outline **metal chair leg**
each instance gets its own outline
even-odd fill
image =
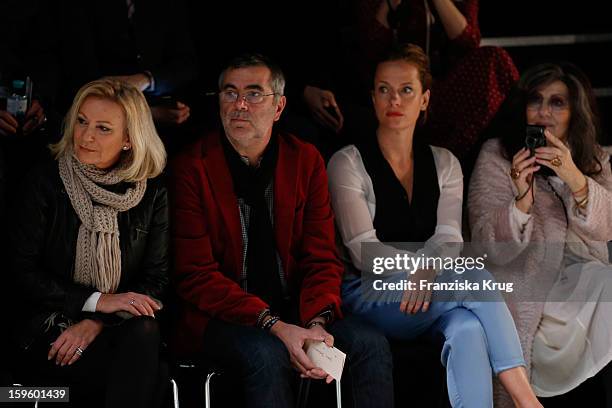
[[[205,383],[205,408],[209,408],[211,407],[210,396],[210,384],[212,377],[217,374],[214,371],[209,373],[208,372],[207,377]]]
[[[180,408],[179,405],[179,395],[178,386],[176,382],[172,377],[170,380],[170,381],[172,385],[173,406],[175,408]]]
[[[17,383],[13,383],[12,386],[15,387],[23,387],[23,384]],[[38,400],[34,402],[34,408],[38,408],[39,407],[38,403],[40,402]]]
[[[341,385],[340,381],[337,380],[335,381],[336,385],[336,394],[337,404],[337,408],[341,408],[342,404],[341,399]]]

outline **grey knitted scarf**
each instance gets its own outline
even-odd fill
[[[73,207],[81,222],[78,233],[74,274],[73,278],[75,282],[85,285],[94,287],[102,293],[114,293],[117,289],[121,275],[121,253],[119,243],[118,212],[126,211],[138,204],[146,191],[146,180],[134,183],[124,194],[118,194],[107,190],[104,186],[113,185],[123,181],[119,173],[124,166],[122,163],[110,170],[99,169],[92,165],[86,165],[79,162],[72,152],[68,151],[61,156],[58,161],[60,175]]]

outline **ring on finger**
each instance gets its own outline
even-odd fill
[[[550,162],[552,166],[558,167],[562,165],[562,162],[559,156],[555,156]]]
[[[510,175],[512,179],[516,179],[515,180],[519,178],[521,173],[519,169],[514,167],[510,170]]]
[[[75,351],[75,355],[76,354],[80,356],[82,355],[84,351],[85,350],[80,347],[77,347]]]
[[[134,305],[136,301],[134,300],[136,299],[131,299],[129,303],[130,305]]]

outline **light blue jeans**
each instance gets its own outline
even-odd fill
[[[479,408],[484,407],[489,408],[493,406],[492,389],[492,375],[525,364],[517,332],[511,315],[500,293],[489,291],[487,301],[483,301],[476,295],[468,291],[455,291],[451,295],[434,292],[428,312],[419,312],[413,315],[404,313],[399,310],[399,299],[370,301],[365,299],[361,288],[362,278],[354,278],[343,283],[342,292],[344,306],[349,312],[357,315],[381,329],[388,337],[396,339],[411,339],[423,334],[442,335],[444,343],[441,355],[441,360],[447,371],[447,383],[450,401],[453,407]],[[479,281],[493,278],[487,270],[469,270],[462,275],[472,281]],[[452,282],[460,276],[451,271],[446,271],[436,278],[436,282]],[[394,274],[382,279],[386,282],[396,282],[406,278],[406,274]]]

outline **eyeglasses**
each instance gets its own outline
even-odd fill
[[[225,91],[219,92],[221,102],[226,103],[234,103],[240,99],[244,100],[247,104],[258,104],[263,102],[264,98],[268,96],[277,95],[277,93],[271,92],[273,93],[264,94],[259,91],[248,91],[241,96],[237,91],[231,90],[227,90]]]
[[[567,100],[563,98],[557,96],[553,96],[549,99],[545,99],[539,96],[535,96],[528,99],[526,106],[528,110],[536,112],[540,111],[544,107],[555,113],[561,112],[569,109],[569,104]]]

